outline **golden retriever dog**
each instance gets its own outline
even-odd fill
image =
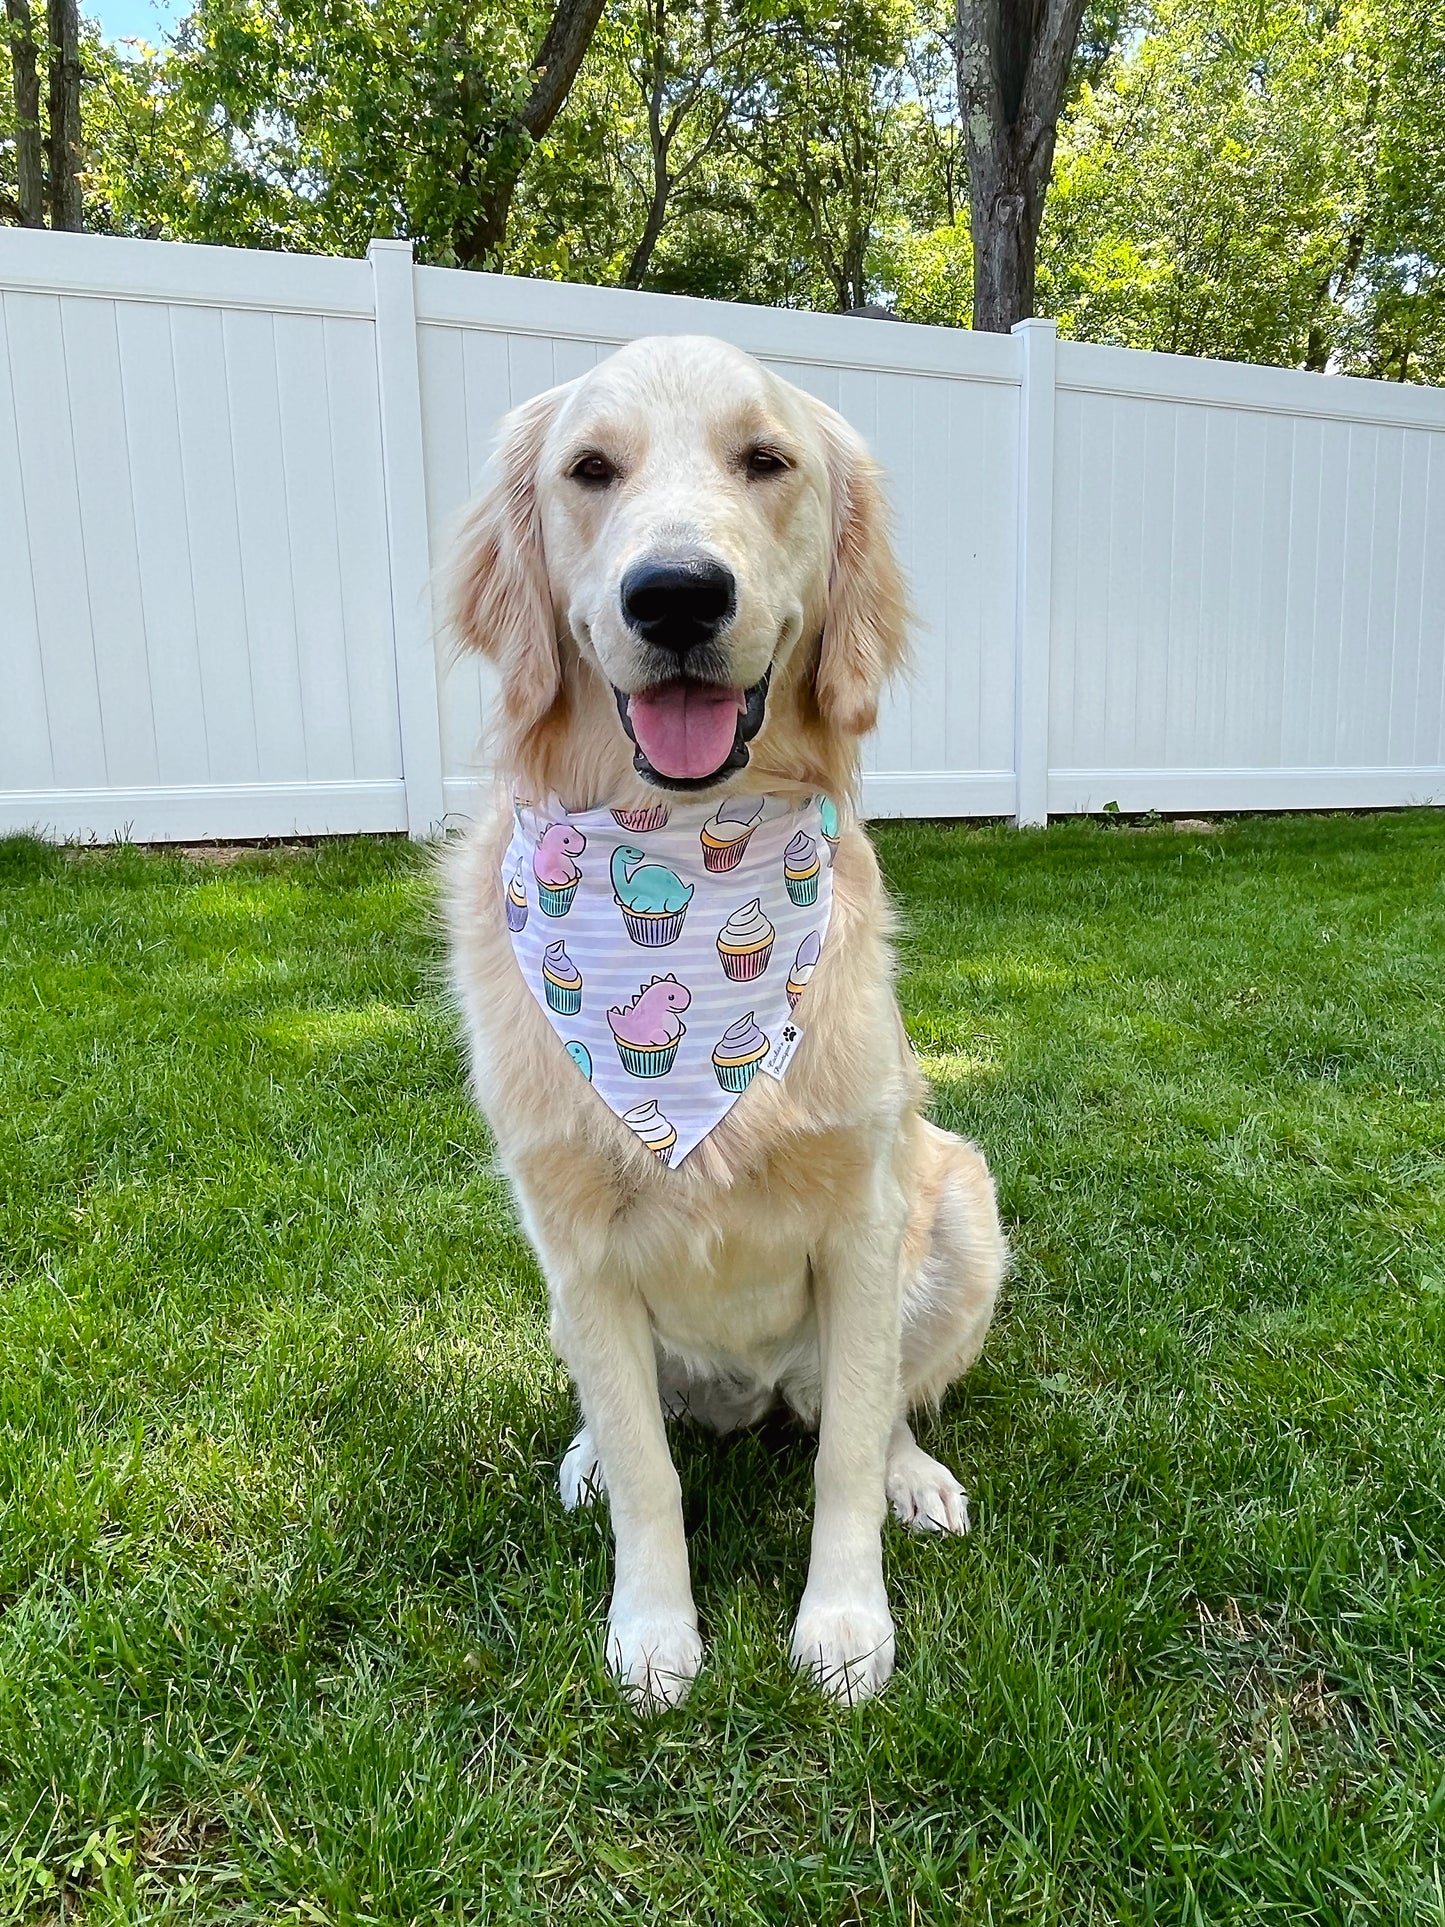
[[[967,1531],[967,1499],[956,1477],[915,1443],[908,1413],[933,1404],[979,1354],[1008,1261],[989,1172],[978,1149],[923,1118],[925,1092],[896,1004],[888,899],[856,809],[859,746],[905,648],[906,606],[876,466],[845,420],[735,348],[710,338],[640,339],[507,416],[488,489],[463,521],[449,590],[450,622],[499,671],[495,803],[453,851],[447,880],[454,983],[469,1045],[472,1079],[548,1285],[552,1340],[579,1392],[583,1423],[560,1468],[565,1506],[606,1494],[616,1550],[605,1650],[618,1680],[644,1706],[680,1701],[703,1660],[667,1417],[686,1414],[722,1432],[783,1401],[818,1435],[810,1563],[792,1638],[793,1660],[848,1702],[881,1689],[893,1670],[895,1641],[881,1558],[885,1511],[926,1532]],[[514,796],[573,812],[760,796],[802,801],[822,793],[838,804],[830,924],[798,1012],[802,1038],[784,1078],[755,1077],[703,1142],[672,1169],[587,1090],[517,964],[501,910]]]

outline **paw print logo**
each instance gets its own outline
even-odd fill
[[[789,1025],[785,1026],[781,1034],[784,1041],[790,1044],[796,1040],[797,1034],[796,1027]]]

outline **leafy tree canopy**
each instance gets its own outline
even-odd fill
[[[198,0],[167,48],[110,47],[88,28],[83,49],[86,221],[93,227],[239,244],[358,253],[375,233],[413,236],[422,259],[788,305],[841,309],[878,303],[911,320],[966,326],[972,283],[967,180],[955,90],[950,0],[611,0],[593,25],[577,12],[586,53],[550,115],[527,113],[541,86],[539,52],[565,9],[540,0]],[[1099,341],[1415,379],[1445,380],[1445,0],[1402,9],[1383,0],[1092,0],[1079,38],[1040,241],[1037,299],[1065,333]],[[14,98],[0,93],[0,218],[16,203]],[[510,178],[497,242],[480,215]]]

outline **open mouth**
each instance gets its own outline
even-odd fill
[[[679,678],[632,694],[613,688],[623,727],[634,746],[634,767],[652,785],[673,790],[705,789],[741,770],[749,763],[749,745],[763,724],[771,668],[749,689]]]

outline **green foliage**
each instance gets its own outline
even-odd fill
[[[542,1289],[462,1083],[423,857],[397,841],[245,855],[233,863],[0,843],[0,1590],[0,1918],[19,1926],[511,1923],[1029,1922],[1038,1927],[1362,1922],[1440,1927],[1445,1715],[1445,1131],[1445,818],[1263,820],[1195,832],[1061,824],[1044,833],[890,824],[877,837],[903,915],[902,1002],[943,1122],[980,1138],[997,1172],[1017,1265],[983,1359],[922,1435],[974,1494],[974,1535],[944,1544],[887,1531],[900,1669],[881,1700],[848,1715],[791,1677],[783,1643],[805,1574],[811,1497],[810,1443],[782,1422],[720,1442],[680,1428],[674,1437],[709,1659],[688,1705],[639,1723],[605,1677],[599,1616],[610,1571],[605,1515],[564,1516],[552,1480],[574,1410],[547,1343]]]
[[[1445,10],[1437,2],[1407,18],[1379,2],[1259,8],[1252,0],[1162,0],[1149,33],[1086,87],[1061,132],[1040,266],[1041,305],[1068,334],[1140,347],[1428,379],[1445,354]]]
[[[1384,0],[1092,0],[1086,11],[1045,214],[1039,269],[1039,305],[1077,338],[1403,378],[1445,380],[1445,0],[1402,10]],[[511,272],[828,309],[880,301],[911,321],[967,325],[973,254],[946,0],[611,0],[561,115],[526,154],[501,263]],[[550,8],[535,0],[197,0],[170,49],[127,49],[87,39],[88,219],[94,227],[223,242],[359,253],[374,233],[412,235],[424,260],[471,260],[462,238],[480,192],[511,155],[505,128],[524,93]],[[0,95],[0,197],[13,194],[12,107]]]
[[[543,144],[523,184],[510,237],[512,266],[550,250],[556,271],[567,277],[766,302],[777,298],[779,264],[770,255],[755,184],[741,163],[739,148],[747,126],[765,111],[778,11],[776,0],[710,0],[703,6],[677,0],[613,0],[602,17],[592,50],[550,141]],[[660,235],[647,247],[648,219],[661,174],[665,177],[665,216]]]
[[[456,259],[458,235],[490,170],[506,158],[499,143],[530,86],[529,64],[546,24],[546,9],[448,0],[419,9],[409,0],[198,0],[163,60],[150,55],[132,62],[130,97],[117,109],[126,127],[163,121],[172,151],[190,163],[178,168],[163,158],[136,181],[123,146],[103,176],[125,219],[182,239],[359,254],[374,235],[410,234],[422,259],[444,263]]]
[[[920,232],[903,223],[895,223],[880,236],[875,255],[881,276],[892,292],[897,312],[906,320],[958,327],[969,326],[972,307],[972,249],[968,215],[965,211],[954,223]]]
[[[675,177],[664,232],[649,258],[644,284],[658,289],[778,304],[846,308],[871,298],[871,248],[877,228],[898,200],[905,120],[901,105],[915,16],[903,0],[844,0],[844,4],[742,0],[707,8],[681,7],[665,12],[654,0],[637,0],[606,13],[590,61],[559,124],[554,152],[540,161],[519,198],[517,235],[522,247],[534,247],[537,231],[566,236],[567,273],[595,281],[637,279],[629,271],[656,184],[655,152],[649,152],[648,89],[661,69],[660,119],[685,108],[667,164]],[[610,209],[585,211],[574,204],[577,171],[573,157],[584,142],[599,159]]]

